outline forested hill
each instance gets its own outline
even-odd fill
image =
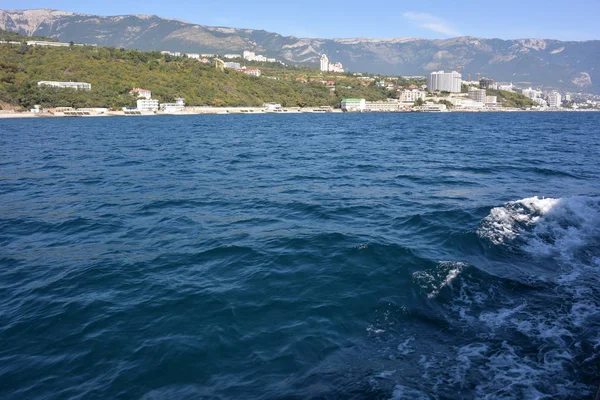
[[[163,102],[171,102],[178,97],[184,97],[187,105],[246,106],[259,106],[266,102],[276,102],[286,106],[318,106],[325,105],[338,106],[342,97],[362,97],[372,100],[385,99],[390,92],[372,85],[365,87],[355,78],[343,75],[321,76],[318,71],[303,68],[285,67],[275,64],[261,66],[264,75],[258,78],[233,70],[217,71],[213,63],[204,64],[196,60],[168,56],[160,53],[88,46],[52,47],[0,44],[0,101],[28,109],[37,104],[47,107],[57,106],[118,108],[135,105],[135,101],[129,92],[132,88],[141,87],[152,91],[153,97]],[[81,91],[37,86],[37,82],[46,80],[90,82],[92,86],[92,91]],[[310,82],[311,79],[335,79],[335,92],[320,82]],[[307,79],[307,84],[297,79]]]
[[[498,81],[510,82],[526,87],[558,88],[570,91],[600,93],[600,40],[568,41],[527,38],[508,40],[488,38],[460,37],[437,40],[401,37],[383,39],[367,38],[299,38],[262,30],[207,26],[151,15],[126,15],[112,16],[90,15],[58,10],[38,9],[34,10],[0,10],[0,28],[25,34],[51,37],[65,42],[69,41],[130,49],[227,54],[250,50],[291,63],[317,66],[322,53],[327,54],[332,61],[339,61],[350,71],[400,75],[425,75],[434,70],[461,68],[463,73],[475,76],[479,72]]]

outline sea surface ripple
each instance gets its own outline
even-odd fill
[[[591,398],[600,381],[600,114],[592,113],[254,115],[0,120],[0,399],[210,398],[215,399],[343,398],[396,399],[568,399]]]

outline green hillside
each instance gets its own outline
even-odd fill
[[[538,104],[533,101],[527,97],[519,93],[512,92],[501,90],[486,89],[487,95],[490,96],[497,96],[497,101],[505,107],[509,107],[522,108],[535,106]]]
[[[461,67],[464,74],[481,72],[499,82],[513,82],[519,86],[528,86],[577,92],[600,93],[600,70],[598,66],[600,51],[600,40],[566,41],[547,39],[487,39],[466,36],[442,39],[402,38],[353,38],[337,39],[292,37],[262,30],[240,29],[233,27],[213,27],[153,16],[131,15],[109,16],[83,14],[47,9],[32,10],[0,10],[0,28],[18,32],[53,37],[65,42],[74,42],[129,49],[222,54],[239,53],[248,50],[293,63],[316,67],[322,54],[327,54],[335,62],[339,61],[351,71],[399,75],[427,75],[430,71]]]
[[[131,50],[85,46],[76,46],[57,48],[2,44],[0,48],[0,101],[19,106],[27,109],[38,103],[44,107],[70,106],[75,107],[104,107],[117,108],[136,105],[129,92],[132,88],[139,87],[151,90],[154,97],[163,102],[171,102],[178,97],[184,97],[187,105],[196,106],[208,105],[221,106],[259,106],[266,102],[276,102],[286,106],[314,106],[329,105],[338,107],[342,97],[362,97],[372,100],[386,99],[390,92],[371,84],[365,87],[354,77],[338,74],[322,77],[318,71],[303,68],[283,67],[274,65],[261,67],[264,76],[257,78],[232,70],[218,71],[213,64],[204,64],[196,60],[162,55],[158,52],[143,52]],[[91,92],[37,86],[37,82],[45,80],[90,82],[92,86]],[[319,82],[310,82],[314,80],[335,80],[335,92]],[[306,84],[297,79],[308,79]]]
[[[505,90],[498,90],[487,88],[485,93],[489,96],[497,96],[497,102],[504,107],[519,108],[527,108],[532,107],[538,104],[522,94],[514,92],[510,92]],[[463,84],[461,88],[462,93],[468,93],[469,86]],[[479,88],[479,84],[475,87]]]
[[[23,36],[16,32],[12,32],[0,29],[0,41],[14,41],[25,42],[31,40],[50,41],[57,42],[57,40],[55,39],[43,37],[35,36]]]

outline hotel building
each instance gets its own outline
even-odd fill
[[[461,91],[462,78],[461,74],[455,71],[451,72],[438,71],[430,73],[427,83],[427,87],[429,92],[440,91],[444,91],[454,93],[460,93]]]

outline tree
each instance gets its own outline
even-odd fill
[[[213,64],[204,64],[195,60],[173,57],[156,52],[143,52],[106,47],[73,46],[68,48],[58,47],[34,47],[24,46],[2,46],[0,53],[0,101],[30,109],[35,103],[47,107],[65,106],[82,107],[90,105],[118,108],[133,105],[136,99],[128,93],[135,85],[151,90],[154,98],[164,102],[171,102],[177,97],[184,97],[189,105],[254,106],[270,101],[289,106],[320,106],[327,105],[339,107],[341,98],[363,98],[374,101],[385,100],[391,92],[374,86],[365,88],[356,77],[340,75],[336,78],[335,93],[319,82],[305,84],[295,81],[298,77],[315,76],[316,71],[305,67],[291,67],[260,65],[264,76],[257,78],[228,69],[223,73],[216,71]],[[41,80],[90,82],[93,90],[83,91],[36,86]]]
[[[418,99],[414,101],[414,106],[422,106],[425,102],[422,98],[418,98]]]

